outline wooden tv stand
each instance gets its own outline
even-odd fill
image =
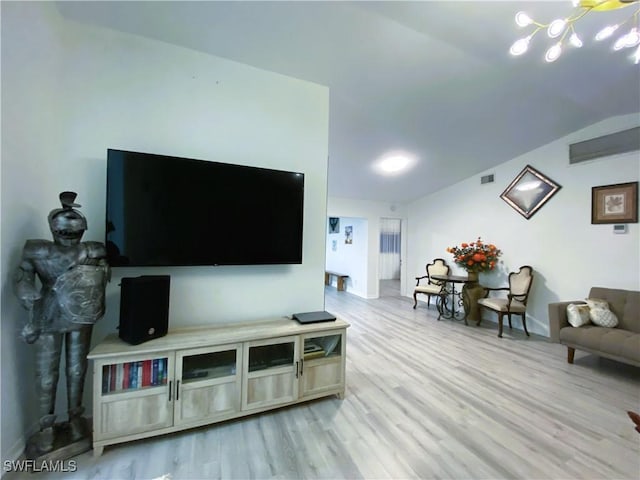
[[[121,341],[116,334],[109,335],[87,355],[93,363],[93,447],[95,456],[101,455],[105,446],[164,434],[244,416],[329,395],[345,396],[346,330],[350,324],[340,320],[302,325],[293,320],[284,318],[273,320],[220,326],[187,328],[170,331],[166,336],[133,346]]]

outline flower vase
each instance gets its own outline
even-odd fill
[[[469,271],[468,274],[468,280],[472,282],[477,282],[478,280],[478,272]]]

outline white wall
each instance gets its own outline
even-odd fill
[[[219,323],[283,316],[295,311],[322,310],[324,303],[323,277],[328,145],[328,88],[128,34],[79,25],[62,19],[51,2],[2,2],[2,316],[2,459],[14,458],[37,419],[33,387],[33,350],[17,339],[27,314],[18,305],[10,286],[11,273],[17,266],[25,239],[50,237],[46,220],[49,210],[58,207],[58,192],[74,190],[90,225],[84,240],[104,241],[106,148],[118,148],[305,172],[305,216],[302,265],[283,266],[152,269],[116,269],[108,291],[107,315],[96,326],[93,343],[117,328],[120,277],[159,273],[172,275],[170,326]],[[66,411],[64,385],[60,385],[58,411]],[[89,377],[86,398],[91,394]]]
[[[379,298],[379,283],[378,278],[380,241],[380,218],[398,218],[402,220],[401,240],[402,244],[402,252],[407,252],[407,232],[406,207],[394,203],[378,202],[338,197],[329,197],[327,205],[328,216],[335,217],[349,217],[366,219],[368,228],[367,235],[367,252],[366,285],[357,290],[362,291],[365,298]],[[404,295],[406,290],[405,279],[406,262],[401,263],[401,291]]]
[[[638,223],[628,224],[628,234],[613,234],[612,225],[591,225],[591,188],[596,186],[637,181],[640,177],[640,153],[636,152],[603,158],[575,165],[568,165],[568,144],[638,126],[638,114],[610,119],[577,132],[414,202],[408,206],[409,228],[407,276],[423,271],[426,260],[442,256],[453,268],[453,273],[461,273],[446,248],[460,243],[473,241],[479,236],[503,249],[501,270],[492,274],[481,274],[480,281],[484,285],[506,286],[506,273],[527,264],[534,268],[535,277],[527,313],[527,325],[530,331],[548,336],[548,304],[555,301],[583,299],[588,293],[591,286],[600,286],[636,290],[640,289],[640,236]],[[523,217],[501,199],[500,195],[527,163],[562,186],[561,190],[528,220]],[[495,173],[495,183],[480,185],[480,176]],[[496,321],[495,316],[486,312],[482,317]],[[513,327],[522,328],[517,319]]]
[[[338,233],[327,233],[326,240],[326,269],[349,275],[346,285],[349,292],[362,297],[366,297],[367,266],[368,256],[368,220],[359,218],[341,217]],[[346,244],[346,230],[348,226],[352,227],[352,243]],[[337,280],[331,277],[332,285],[337,286]]]

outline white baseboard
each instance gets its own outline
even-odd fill
[[[26,436],[22,436],[15,441],[6,454],[6,457],[2,459],[3,463],[0,478],[2,478],[7,472],[5,468],[5,461],[14,462],[23,459],[25,446],[26,446],[26,438],[28,438],[33,434],[39,429],[39,424],[35,423],[29,430]]]

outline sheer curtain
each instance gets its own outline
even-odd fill
[[[396,279],[400,279],[400,241],[401,219],[383,218],[381,220],[380,236],[379,277],[381,280]]]

